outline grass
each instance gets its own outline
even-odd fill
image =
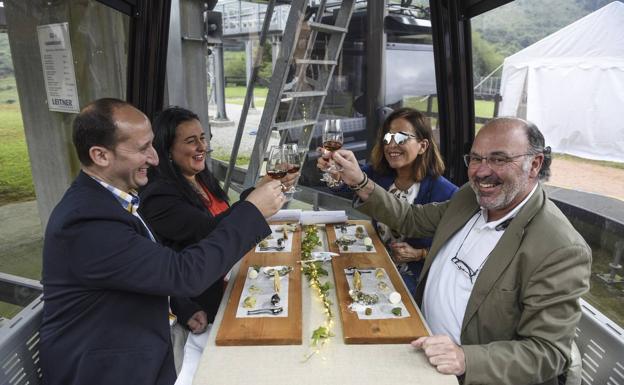
[[[475,116],[478,117],[490,118],[493,117],[495,104],[493,101],[481,100],[475,100]],[[427,97],[409,97],[404,100],[403,104],[407,107],[411,107],[423,112],[427,111]],[[438,113],[438,102],[437,97],[432,97],[431,112]],[[477,130],[483,125],[480,124],[476,124]]]
[[[240,86],[235,86],[231,87],[225,87],[225,95],[227,102],[233,104],[242,105],[244,101],[246,93],[246,87]],[[257,107],[264,107],[264,106],[268,92],[268,88],[264,87],[254,87],[254,102]]]
[[[216,149],[211,155],[212,158],[223,161],[228,162],[229,162],[231,153],[222,149]],[[248,155],[243,155],[239,154],[237,157],[236,161],[236,165],[239,166],[248,165],[250,162],[250,156]]]
[[[20,110],[18,104],[6,105],[0,104],[0,205],[13,202],[26,201],[34,199],[35,195],[24,131]]]
[[[18,103],[18,98],[16,85],[14,76],[4,77],[0,78],[0,103],[5,104],[13,104]]]

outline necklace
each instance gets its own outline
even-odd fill
[[[464,261],[459,258],[458,257],[459,252],[463,246],[468,236],[469,236],[477,222],[481,216],[481,211],[479,213],[475,220],[474,220],[459,246],[454,256],[450,261],[454,263],[458,270],[460,270],[467,274],[470,280],[471,284],[474,284],[473,280],[476,276],[487,259],[487,256],[475,271]]]
[[[397,178],[395,178],[394,182],[394,186],[399,190],[403,192],[407,193],[412,186],[416,183],[412,180],[408,181],[405,185],[408,186],[404,188],[401,186],[404,186],[404,183]]]

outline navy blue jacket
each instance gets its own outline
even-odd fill
[[[42,284],[44,288],[44,312],[40,335],[40,349],[43,383],[51,385],[173,384],[176,378],[171,345],[167,296],[196,296],[222,276],[249,250],[270,233],[267,223],[254,205],[244,201],[233,206],[210,236],[178,253],[151,241],[141,221],[123,209],[114,196],[97,182],[81,172],[51,214],[44,239]]]

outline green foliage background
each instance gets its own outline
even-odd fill
[[[594,11],[612,2],[614,0],[549,0],[545,1],[527,0],[516,0],[494,10],[475,17],[471,20],[473,44],[473,63],[475,76],[485,76],[498,67],[506,56],[513,54]]]
[[[226,80],[228,84],[245,85],[246,74],[245,61],[245,56],[246,52],[244,50],[224,50],[224,69]],[[272,67],[271,48],[270,44],[266,44],[264,48],[263,57],[263,64],[259,72],[259,76],[267,81],[270,80],[272,72]],[[257,47],[254,48],[254,57],[257,51]]]

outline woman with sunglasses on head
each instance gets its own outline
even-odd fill
[[[206,166],[206,156],[209,151],[209,142],[197,115],[191,111],[178,107],[170,107],[161,112],[154,121],[153,126],[154,136],[153,145],[157,152],[160,160],[158,166],[149,170],[149,183],[141,192],[140,213],[161,243],[177,251],[194,244],[209,234],[217,225],[220,219],[228,215],[230,207],[227,196],[216,179]],[[171,310],[177,318],[177,322],[194,334],[202,334],[214,319],[224,292],[224,281],[219,280],[198,296],[193,298],[170,298]],[[197,360],[205,343],[205,335],[195,338],[189,337],[185,350],[184,364],[179,379],[185,374],[192,379],[196,366],[191,365],[190,373],[186,373],[188,348],[193,339],[196,343],[191,350]],[[289,175],[281,180],[285,187],[292,185],[298,173]],[[255,187],[268,182],[272,179],[265,175]],[[241,200],[245,199],[254,188],[241,192]],[[179,369],[180,358],[176,356],[176,368]]]
[[[428,118],[420,112],[411,108],[400,108],[388,115],[378,135],[376,143],[372,150],[370,164],[364,165],[363,170],[370,179],[393,194],[399,199],[417,204],[447,201],[458,188],[442,176],[445,167],[438,149],[434,141]],[[414,295],[419,276],[432,239],[406,238],[382,223],[374,221],[375,226],[380,237],[397,266],[409,291]],[[319,157],[319,168],[324,169],[324,158]]]

